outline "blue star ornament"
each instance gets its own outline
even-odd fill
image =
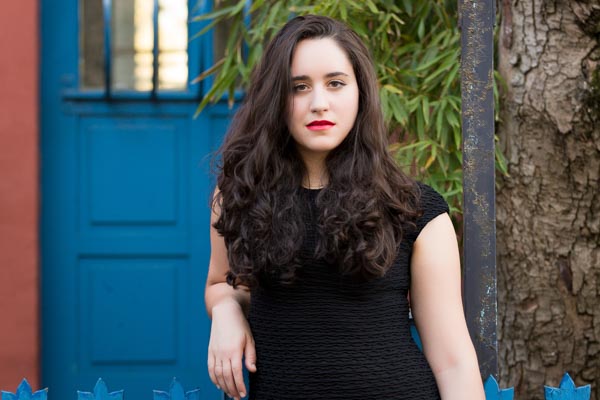
[[[177,381],[174,377],[170,387],[169,392],[154,390],[154,400],[202,400],[200,396],[200,389],[195,389],[191,391],[185,392],[181,384]]]
[[[575,386],[574,382],[568,373],[565,373],[561,381],[559,388],[545,386],[545,400],[590,400],[591,392],[591,386],[587,385],[579,387]]]
[[[48,390],[47,388],[37,391],[33,393],[30,385],[26,379],[23,379],[17,389],[16,393],[9,392],[5,391],[1,391],[2,397],[1,395],[2,400],[47,400],[47,394]]]
[[[93,393],[79,391],[77,392],[78,400],[123,400],[123,390],[118,391],[109,393],[106,385],[104,381],[100,378],[95,385]]]
[[[484,384],[484,388],[486,400],[513,400],[514,396],[514,388],[500,389],[496,380],[491,374],[487,379]]]

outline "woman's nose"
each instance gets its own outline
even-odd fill
[[[313,95],[311,101],[310,108],[311,106],[311,112],[316,113],[327,111],[329,107],[327,96],[326,92],[322,89],[316,88],[313,91]]]

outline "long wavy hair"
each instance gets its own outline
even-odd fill
[[[419,190],[417,184],[401,172],[387,149],[387,132],[379,99],[376,74],[369,51],[355,32],[343,23],[324,16],[305,15],[292,18],[276,35],[266,48],[261,60],[253,72],[247,93],[233,120],[219,152],[217,185],[219,189],[211,206],[221,214],[213,226],[224,239],[228,254],[229,268],[227,282],[235,287],[238,283],[254,288],[264,276],[287,284],[293,282],[300,264],[299,253],[305,231],[302,215],[302,199],[299,194],[306,170],[287,127],[286,118],[292,87],[290,67],[296,45],[302,40],[331,38],[344,50],[353,67],[359,89],[359,107],[354,126],[342,143],[328,154],[325,162],[329,181],[316,198],[319,211],[317,219],[318,240],[315,256],[337,265],[342,274],[368,279],[383,276],[393,263],[405,230],[417,218]]]

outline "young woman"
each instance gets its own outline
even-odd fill
[[[288,22],[270,43],[254,73],[245,100],[236,114],[220,152],[221,160],[211,219],[211,256],[204,300],[212,321],[207,367],[212,381],[232,398],[269,399],[361,399],[485,399],[476,357],[466,326],[461,301],[459,255],[454,231],[444,199],[428,186],[411,180],[398,169],[386,148],[386,131],[378,95],[377,81],[369,51],[353,31],[340,22],[321,16],[299,16]],[[422,353],[410,337],[408,291],[412,310],[423,345]],[[243,381],[243,361],[251,375],[249,393]]]

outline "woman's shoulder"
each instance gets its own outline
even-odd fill
[[[434,206],[444,206],[448,209],[448,205],[443,196],[435,189],[431,186],[423,182],[417,180],[415,181],[419,191],[419,203],[421,207]]]
[[[415,181],[419,190],[419,202],[418,200],[420,215],[416,222],[416,235],[433,219],[443,213],[449,213],[449,207],[443,196],[439,192],[429,185],[419,181]]]

